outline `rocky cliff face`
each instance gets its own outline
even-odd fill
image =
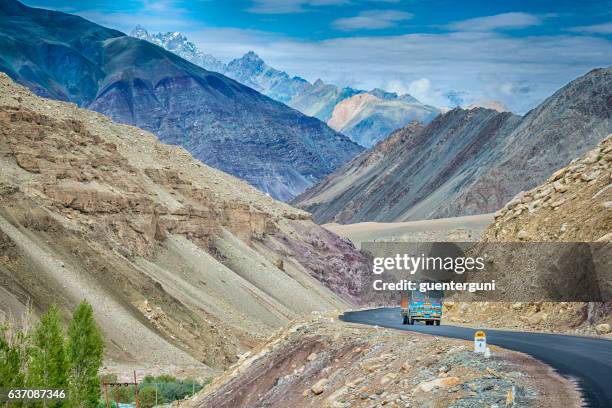
[[[297,316],[316,310],[331,310],[344,307],[355,300],[360,280],[367,270],[366,260],[349,243],[314,224],[308,214],[269,198],[242,181],[200,163],[183,149],[161,144],[152,134],[134,127],[116,124],[105,116],[64,103],[38,98],[0,73],[0,311],[18,317],[29,300],[37,311],[44,311],[52,303],[58,303],[66,313],[84,298],[92,303],[105,337],[109,362],[149,366],[197,366],[222,367],[235,360],[236,356]]]
[[[234,175],[276,198],[288,200],[362,150],[347,138],[335,132],[318,120],[304,115],[220,74],[206,71],[157,46],[102,27],[76,16],[27,7],[14,0],[8,0],[1,3],[0,70],[41,95],[74,102],[81,106],[101,112],[120,122],[135,125],[152,132],[165,142],[183,146],[203,162]]]
[[[351,161],[323,181],[294,200],[295,204],[313,213],[318,222],[396,221],[429,218],[438,218],[494,212],[518,192],[532,187],[545,180],[549,174],[594,146],[612,130],[612,68],[594,70],[568,84],[522,118],[511,113],[479,108],[469,110],[455,109],[438,117],[416,135],[413,128],[408,130],[411,135],[406,141],[387,153],[385,160],[378,160],[379,164],[361,168],[362,159]],[[376,153],[364,152],[362,156]]]
[[[439,114],[438,109],[422,104],[408,94],[398,98],[396,94],[375,90],[370,93],[364,93],[355,95],[342,101],[335,106],[331,117],[327,123],[330,127],[348,136],[357,143],[366,147],[370,147],[380,140],[387,136],[393,131],[403,127],[413,121],[417,121],[426,124]]]

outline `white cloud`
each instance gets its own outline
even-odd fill
[[[587,33],[602,34],[612,34],[612,22],[605,23],[586,26],[571,27],[570,31],[577,32]]]
[[[382,88],[388,91],[397,93],[399,95],[409,93],[409,87],[402,81],[397,79],[393,79],[384,83],[383,87]]]
[[[510,12],[500,14],[463,20],[449,24],[447,27],[453,30],[464,31],[486,31],[510,29],[519,29],[542,24],[540,17],[531,14],[520,12]]]
[[[348,3],[348,0],[253,0],[254,5],[246,10],[253,13],[266,14],[278,14],[297,13],[305,11],[305,7],[311,6],[312,7],[344,4]]]
[[[411,82],[408,87],[408,93],[416,98],[423,103],[443,108],[447,108],[454,105],[453,101],[450,100],[446,92],[445,92],[440,88],[434,86],[428,78],[421,78]]]
[[[266,32],[234,29],[214,29],[186,33],[204,50],[225,60],[235,58],[252,49],[270,65],[294,75],[299,75],[311,81],[321,78],[326,82],[363,89],[380,87],[402,93],[415,81],[426,79],[430,82],[429,93],[424,101],[444,106],[449,104],[447,94],[460,94],[464,104],[493,99],[499,100],[515,112],[525,112],[572,79],[596,67],[609,66],[612,53],[612,41],[599,37],[568,35],[553,36],[511,37],[493,32],[455,32],[439,34],[414,34],[394,36],[359,36],[316,41],[297,40]],[[386,86],[391,83],[395,84],[394,90]]]
[[[505,82],[500,85],[500,91],[504,94],[509,96],[513,95],[514,86],[513,85],[511,82]]]
[[[335,28],[345,31],[349,31],[363,29],[382,29],[396,26],[399,22],[411,19],[414,15],[407,12],[396,10],[368,10],[361,12],[358,16],[337,19],[332,23]]]

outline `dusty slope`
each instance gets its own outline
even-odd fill
[[[533,189],[520,193],[495,214],[495,222],[483,233],[483,242],[508,242],[521,241],[544,242],[612,242],[612,134],[594,149],[557,171],[541,185]],[[451,320],[469,323],[480,323],[500,327],[523,327],[540,330],[563,331],[574,331],[612,335],[612,308],[611,304],[591,303],[516,303],[512,305],[494,304],[458,304],[449,306],[447,315]],[[531,278],[517,273],[510,277],[518,284]],[[603,280],[602,292],[612,293],[612,282]]]
[[[336,407],[476,407],[503,406],[508,392],[514,385],[518,391],[515,402],[520,407],[580,407],[579,396],[571,382],[555,373],[544,364],[522,354],[492,347],[493,356],[489,359],[473,353],[469,342],[343,323],[324,317],[297,324],[278,334],[267,344],[257,349],[221,376],[192,401],[186,402],[189,407],[241,408],[246,407]]]
[[[239,352],[253,346],[275,329],[302,313],[346,307],[366,266],[363,258],[347,241],[312,223],[309,215],[265,196],[242,181],[201,164],[180,148],[162,144],[151,134],[130,126],[115,124],[105,116],[64,103],[38,98],[0,73],[0,290],[9,298],[0,302],[3,311],[19,316],[21,306],[31,299],[37,311],[43,311],[53,302],[59,303],[67,314],[83,297],[91,301],[105,335],[108,356],[112,361],[148,365],[189,365],[203,363],[220,368],[234,360]]]
[[[568,84],[522,118],[515,115],[479,108],[468,110],[456,109],[439,116],[420,132],[410,128],[397,131],[407,133],[405,142],[397,144],[375,166],[363,166],[369,162],[364,157],[376,153],[376,147],[344,165],[321,182],[298,196],[293,202],[300,207],[312,212],[317,222],[355,223],[365,221],[401,221],[431,218],[442,218],[494,212],[521,190],[529,189],[544,181],[551,173],[594,146],[612,130],[612,68],[594,70]]]
[[[426,124],[430,122],[439,112],[436,108],[422,104],[416,100],[409,101],[399,98],[393,93],[394,97],[379,97],[371,93],[360,93],[342,101],[335,106],[331,118],[326,122],[331,128],[348,136],[355,142],[365,147],[370,147],[388,135],[393,131],[415,121]]]

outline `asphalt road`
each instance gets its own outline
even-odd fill
[[[612,340],[575,336],[526,332],[494,330],[486,329],[487,343],[528,354],[553,367],[561,374],[573,378],[578,384],[582,392],[585,407],[612,407]],[[445,325],[437,326],[427,326],[420,324],[410,326],[403,325],[399,314],[400,308],[384,308],[361,311],[347,312],[341,317],[342,321],[413,331],[447,337],[473,340],[475,329],[469,328]]]

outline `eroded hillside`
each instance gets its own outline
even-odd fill
[[[0,73],[0,271],[1,311],[18,316],[27,302],[31,300],[36,311],[44,311],[52,303],[58,303],[66,314],[83,298],[91,302],[104,333],[109,361],[149,365],[202,365],[224,367],[242,353],[300,314],[341,308],[353,301],[366,265],[362,256],[346,241],[314,224],[306,213],[273,200],[242,181],[201,164],[181,148],[161,144],[154,136],[135,127],[116,124],[101,114],[79,109],[75,105],[41,99]]]

